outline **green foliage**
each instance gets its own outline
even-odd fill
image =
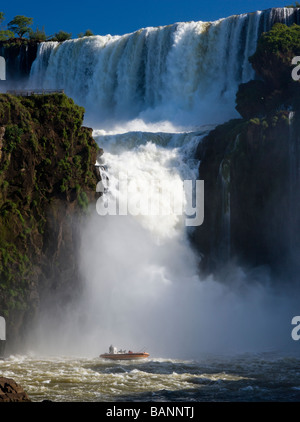
[[[0,12],[0,28],[1,26],[0,35],[0,41],[6,41],[14,37],[14,33],[12,31],[8,30],[4,27],[2,27],[3,23],[5,19],[5,16],[3,12]]]
[[[287,26],[280,23],[276,23],[269,32],[263,33],[258,42],[257,49],[254,55],[251,57],[249,59],[251,63],[255,61],[260,56],[266,54],[273,54],[277,56],[280,56],[282,61],[290,63],[290,58],[300,53],[300,26],[295,24],[291,26]],[[290,53],[287,56],[286,53]]]
[[[80,33],[78,34],[78,38],[89,37],[94,35],[94,33],[89,29],[88,29],[84,32],[86,33]]]
[[[60,189],[62,193],[66,192],[68,188],[68,181],[65,177],[63,180],[62,178],[62,182],[60,186]]]
[[[45,32],[44,27],[41,30],[37,27],[35,31],[31,31],[29,36],[30,40],[38,41],[43,42],[47,40],[47,36]]]
[[[0,30],[0,41],[6,41],[10,39],[14,38],[14,33],[12,31],[6,30]]]
[[[295,4],[284,6],[287,8],[300,8],[300,2],[296,1]]]
[[[260,119],[258,118],[252,118],[251,120],[250,118],[250,123],[254,125],[260,125]]]
[[[31,27],[33,23],[33,18],[31,18],[21,15],[16,15],[13,20],[8,23],[8,29],[14,33],[17,34],[19,38],[21,38],[25,35],[30,35],[31,31],[32,31]]]
[[[262,34],[258,41],[256,51],[249,59],[256,73],[260,78],[240,85],[236,98],[236,109],[244,118],[249,119],[253,117],[262,117],[268,114],[283,110],[287,110],[291,109],[300,110],[300,82],[292,79],[292,59],[296,56],[300,56],[300,26],[295,24],[289,27],[283,24],[278,23],[273,26],[271,30]]]
[[[58,32],[54,34],[54,36],[50,39],[53,41],[63,42],[72,38],[72,34],[61,30],[61,31]]]
[[[70,171],[71,167],[71,165],[69,161],[68,162],[67,158],[63,158],[65,159],[61,159],[58,164],[58,169],[61,171],[66,172]]]
[[[37,152],[39,148],[39,144],[38,139],[36,135],[36,134],[32,133],[29,139],[29,142],[31,145],[34,151]]]
[[[21,137],[23,133],[23,130],[16,125],[7,125],[6,128],[5,134],[6,144],[4,148],[4,150],[8,152],[12,152],[21,141]]]
[[[89,202],[87,194],[83,191],[79,193],[78,198],[78,203],[80,207],[84,210],[86,210],[88,208],[89,204]]]
[[[33,18],[28,17],[21,15],[16,16],[8,23],[7,28],[2,26],[5,19],[4,12],[0,12],[0,41],[6,41],[14,39],[16,35],[25,42],[26,38],[36,42],[55,41],[62,42],[68,40],[72,38],[72,34],[65,31],[61,30],[50,37],[46,35],[44,27],[40,30],[38,26],[34,31],[31,27],[33,24]],[[88,29],[85,32],[78,34],[78,38],[93,36],[94,34],[92,30]]]
[[[73,100],[63,94],[35,95],[28,97],[19,97],[0,93],[0,121],[5,130],[1,152],[0,187],[0,310],[7,317],[10,325],[20,317],[20,312],[25,311],[27,318],[34,301],[30,293],[38,291],[37,271],[44,271],[41,267],[41,260],[47,256],[49,237],[52,222],[62,217],[57,211],[61,204],[79,217],[86,214],[89,203],[89,197],[96,189],[96,176],[92,172],[96,158],[97,147],[91,136],[91,130],[82,126],[84,115],[84,109],[76,105]],[[53,203],[53,212],[48,215]]]

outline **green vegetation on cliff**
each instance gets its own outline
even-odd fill
[[[28,35],[29,36],[32,30],[31,27],[33,23],[33,18],[28,17],[21,15],[17,15],[9,22],[7,26],[10,31],[18,35],[19,39],[20,38],[24,37],[24,35]]]
[[[277,22],[270,31],[263,33],[258,42],[255,54],[249,58],[249,60],[257,74],[263,78],[266,83],[271,85],[273,88],[282,90],[290,85],[293,81],[291,77],[292,65],[292,58],[300,55],[300,26],[295,24],[288,26]]]
[[[0,41],[9,41],[10,43],[14,43],[17,41],[22,41],[22,44],[26,44],[29,39],[36,42],[55,41],[62,42],[68,40],[72,38],[72,34],[62,30],[58,31],[54,35],[50,36],[46,35],[44,27],[40,30],[37,26],[35,31],[31,27],[33,24],[33,18],[27,17],[22,15],[18,15],[13,18],[5,27],[3,24],[5,17],[4,12],[0,12]],[[78,38],[93,36],[93,32],[89,29],[85,31],[78,34]],[[16,35],[19,38],[15,38]]]
[[[237,94],[237,110],[244,118],[259,117],[275,111],[293,109],[300,109],[300,81],[294,81],[292,77],[292,72],[294,65],[292,65],[292,59],[297,56],[300,56],[300,26],[295,24],[289,27],[283,24],[276,23],[269,32],[263,33],[258,41],[256,52],[249,59],[257,75],[260,79],[246,83],[241,85]]]
[[[285,6],[287,8],[300,8],[300,2],[296,1],[294,4]]]
[[[73,100],[64,95],[58,94],[40,96],[20,97],[3,94],[0,98],[0,311],[7,319],[10,332],[18,331],[26,319],[31,319],[38,305],[43,288],[57,288],[61,284],[76,283],[75,246],[74,248],[76,225],[75,220],[87,211],[90,200],[95,198],[97,178],[94,166],[98,148],[92,137],[91,129],[83,127],[84,109],[74,104]],[[62,280],[63,272],[70,272],[69,276]]]

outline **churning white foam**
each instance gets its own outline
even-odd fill
[[[237,115],[234,108],[235,96],[239,83],[247,81],[255,75],[247,58],[255,51],[261,12],[255,14],[235,16],[214,22],[197,22],[179,23],[165,27],[147,28],[121,36],[97,36],[67,41],[63,43],[42,43],[39,47],[38,56],[32,67],[29,85],[53,89],[61,88],[78,103],[86,107],[88,119],[92,124],[102,122],[107,128],[114,122],[118,125],[120,121],[129,122],[128,130],[133,130],[136,118],[149,128],[159,122],[161,127],[175,128],[195,126],[210,123],[215,124]]]

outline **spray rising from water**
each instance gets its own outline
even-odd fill
[[[86,107],[88,120],[95,129],[94,134],[100,146],[104,148],[103,165],[110,181],[107,197],[120,199],[118,187],[118,174],[125,171],[135,183],[131,198],[144,191],[149,180],[165,180],[171,187],[173,180],[196,179],[199,163],[193,159],[195,149],[203,134],[195,131],[195,126],[221,122],[235,116],[234,101],[238,85],[254,76],[247,58],[254,52],[259,33],[269,27],[276,13],[268,11],[232,17],[209,23],[200,22],[182,23],[160,28],[148,28],[122,36],[93,37],[61,43],[41,43],[37,59],[32,69],[30,85],[48,88],[64,88],[67,94]],[[252,351],[279,348],[291,344],[290,321],[296,310],[296,304],[285,294],[275,292],[271,287],[270,276],[266,270],[258,269],[247,272],[232,266],[216,279],[212,277],[202,277],[199,273],[199,255],[191,249],[183,218],[173,213],[166,218],[159,216],[99,216],[94,209],[91,217],[82,230],[81,248],[79,256],[81,275],[85,283],[85,291],[74,309],[67,309],[56,328],[48,311],[41,320],[42,344],[47,351],[99,355],[112,343],[122,348],[139,350],[145,347],[152,355],[195,358],[204,351],[223,352]],[[284,8],[283,21],[288,20],[293,11]]]
[[[152,357],[197,358],[205,352],[226,353],[272,351],[292,346],[290,321],[297,308],[297,301],[291,301],[288,292],[276,292],[271,285],[271,279],[266,269],[253,269],[247,273],[233,265],[217,278],[210,276],[203,277],[199,272],[200,256],[190,248],[183,216],[171,215],[166,219],[159,216],[106,215],[100,217],[94,208],[89,219],[82,228],[81,247],[79,257],[81,274],[86,286],[79,301],[74,308],[66,309],[57,322],[48,309],[41,323],[41,350],[46,353],[96,356],[106,351],[111,343],[121,348],[139,351],[146,347]],[[156,138],[149,134],[132,134],[122,135],[123,143],[114,135],[96,138],[106,151],[101,159],[110,183],[107,195],[110,201],[117,197],[120,202],[117,177],[120,170],[125,168],[129,177],[136,181],[130,195],[134,198],[143,188],[149,177],[172,182],[175,178],[196,177],[199,163],[192,159],[194,150],[204,134],[171,135],[162,133]],[[158,197],[151,197],[152,202]],[[169,199],[162,197],[162,201]]]

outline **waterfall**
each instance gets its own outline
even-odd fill
[[[148,123],[168,121],[176,129],[193,127],[209,123],[216,124],[236,116],[235,105],[235,95],[239,84],[252,79],[255,75],[247,58],[255,52],[258,37],[263,30],[267,30],[277,21],[290,24],[298,19],[297,9],[271,9],[263,12],[259,11],[248,14],[236,15],[213,22],[198,22],[178,23],[163,27],[151,27],[121,36],[96,36],[70,40],[62,43],[52,42],[42,43],[39,47],[37,58],[31,70],[29,85],[36,88],[62,89],[78,103],[86,108],[89,119],[93,124],[101,122],[103,128],[112,128],[114,122],[139,120]]]
[[[140,119],[147,122],[160,121],[169,121],[176,127],[185,127],[208,123],[219,123],[237,115],[235,111],[235,95],[239,84],[254,78],[254,72],[247,58],[254,53],[258,37],[262,31],[268,30],[276,22],[291,23],[299,21],[298,9],[284,8],[233,16],[213,22],[198,22],[178,23],[164,27],[147,28],[121,36],[97,36],[67,41],[63,43],[49,42],[40,44],[36,61],[32,67],[29,85],[36,88],[62,88],[81,105],[85,106],[92,122],[108,120],[110,129],[113,121]]]
[[[50,56],[54,48],[60,44],[57,42],[50,41],[48,42],[42,42],[39,46],[37,55],[38,59],[33,62],[30,74],[31,75],[31,79],[30,83],[32,88],[38,88],[44,85],[43,81],[44,77],[44,69],[48,67]],[[33,83],[32,79],[32,75],[35,75]],[[34,83],[34,85],[31,84]]]
[[[5,59],[6,63],[6,81],[2,88],[4,93],[8,89],[22,88],[28,85],[29,81],[28,81],[32,66],[32,65],[36,58],[37,54],[37,43],[28,42],[28,44],[11,45],[6,43],[2,41],[0,44],[0,55]]]
[[[94,36],[57,43],[42,43],[31,71],[29,86],[37,88],[62,89],[86,110],[86,123],[94,128],[94,137],[105,152],[97,164],[103,177],[102,185],[97,188],[104,191],[101,199],[109,209],[109,213],[102,215],[102,203],[97,201],[98,209],[82,229],[82,239],[79,259],[81,274],[86,283],[81,303],[65,323],[60,321],[64,341],[68,332],[75,344],[88,344],[91,350],[105,350],[109,344],[116,343],[125,348],[149,346],[158,353],[170,354],[170,349],[183,354],[192,350],[195,356],[201,348],[221,350],[219,346],[244,350],[244,341],[253,347],[252,335],[259,340],[268,337],[268,321],[272,322],[273,312],[268,309],[265,316],[265,289],[260,287],[260,273],[251,284],[242,269],[230,274],[230,283],[239,286],[236,291],[210,277],[200,280],[199,271],[200,256],[191,249],[183,215],[170,208],[170,200],[176,209],[189,198],[183,195],[180,187],[185,180],[195,181],[198,177],[199,161],[194,159],[197,146],[205,134],[215,125],[238,115],[235,109],[235,97],[239,84],[256,77],[247,58],[255,52],[258,36],[276,21],[291,23],[299,18],[297,12],[291,9],[272,9],[267,11],[233,16],[213,22],[189,22],[154,28],[144,28],[133,33],[120,36]],[[222,253],[224,257],[230,257],[230,221],[229,162],[225,159],[218,170],[222,194]],[[143,203],[146,197],[148,208],[165,211],[146,215],[135,213],[134,205]],[[81,323],[80,343],[74,332],[74,323],[79,314]],[[120,174],[126,174],[127,198],[123,196]],[[164,195],[157,195],[156,187],[160,190],[160,182],[165,182]],[[134,212],[124,213],[128,206]]]
[[[179,235],[185,237],[184,222],[185,207],[187,202],[191,205],[196,191],[185,192],[183,182],[188,181],[195,182],[198,177],[199,161],[193,158],[198,144],[207,132],[203,132],[178,134],[131,132],[120,135],[100,135],[95,132],[95,138],[105,151],[104,155],[100,157],[97,164],[100,170],[101,178],[98,187],[103,194],[99,200],[99,207],[98,212],[102,215],[125,215],[134,214],[143,227],[153,233],[158,239],[171,238]],[[110,208],[104,210],[104,203]],[[124,189],[122,192],[120,186]]]
[[[187,199],[182,188],[182,180],[196,180],[200,161],[193,159],[198,144],[206,132],[173,134],[161,133],[129,132],[125,134],[103,135],[95,131],[94,136],[105,152],[97,161],[103,180],[104,193],[97,202],[97,211],[87,223],[83,232],[80,265],[83,276],[86,280],[86,287],[82,300],[81,308],[77,308],[85,317],[84,336],[86,342],[95,350],[99,341],[103,350],[110,341],[128,348],[131,344],[140,347],[147,344],[154,351],[156,347],[153,340],[156,337],[161,339],[161,349],[166,353],[170,345],[183,353],[186,347],[191,348],[193,339],[188,332],[180,337],[174,337],[175,327],[184,327],[192,320],[199,291],[197,268],[198,258],[189,245],[183,212],[177,212]],[[149,212],[136,214],[135,203],[146,205]],[[121,189],[123,180],[120,174],[126,174],[126,192]],[[109,212],[101,214],[100,209],[103,203],[107,204]]]

